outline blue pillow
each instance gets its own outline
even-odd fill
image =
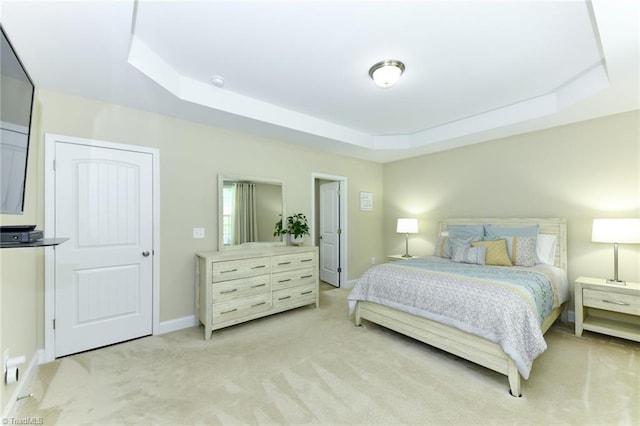
[[[539,224],[528,226],[515,226],[511,227],[507,226],[495,226],[488,224],[484,224],[484,240],[492,240],[507,237],[536,237],[539,230]]]
[[[484,233],[484,225],[453,225],[449,224],[451,225],[447,225],[447,230],[450,237],[462,238],[466,239],[472,237],[474,241],[479,241],[483,239]]]

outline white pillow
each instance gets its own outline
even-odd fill
[[[548,264],[553,266],[555,261],[555,253],[557,238],[555,235],[552,235],[539,233],[537,237],[536,246],[536,263]]]

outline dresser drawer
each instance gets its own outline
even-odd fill
[[[303,304],[303,302],[314,303],[316,300],[317,289],[315,284],[308,284],[279,290],[273,292],[273,299],[274,307],[276,308],[281,305],[292,304]]]
[[[317,272],[314,267],[308,268],[300,269],[272,274],[272,287],[274,291],[285,288],[314,283]]]
[[[260,312],[271,309],[272,303],[271,293],[269,292],[240,299],[236,299],[226,302],[213,304],[212,317],[213,323],[219,323],[251,315]]]
[[[303,253],[291,254],[273,256],[271,265],[273,273],[296,269],[313,265],[315,264],[315,252],[307,252]]]
[[[213,302],[218,303],[233,299],[271,291],[271,279],[270,275],[261,275],[255,277],[224,281],[218,282],[211,284],[213,286],[212,291]]]
[[[606,310],[635,315],[640,315],[640,297],[636,295],[590,289],[585,288],[583,291],[583,305],[589,307],[597,308]]]
[[[233,260],[221,262],[212,262],[212,281],[216,282],[265,274],[269,274],[271,271],[271,259],[268,257],[255,257],[257,258],[252,258]]]

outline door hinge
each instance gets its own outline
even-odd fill
[[[341,231],[342,233],[341,229],[338,229],[337,232],[338,235],[341,235]]]
[[[54,158],[53,163],[53,169],[55,172],[56,168],[56,161]]]
[[[53,322],[53,328],[55,331],[56,325],[56,321],[54,318],[52,322]]]
[[[342,271],[341,267],[338,267],[337,270],[338,273],[341,273]]]

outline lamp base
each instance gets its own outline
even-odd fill
[[[609,285],[627,286],[625,281],[621,281],[613,279],[610,279],[605,282]]]
[[[408,253],[404,254],[401,256],[404,258],[412,258],[413,256],[408,254]]]

